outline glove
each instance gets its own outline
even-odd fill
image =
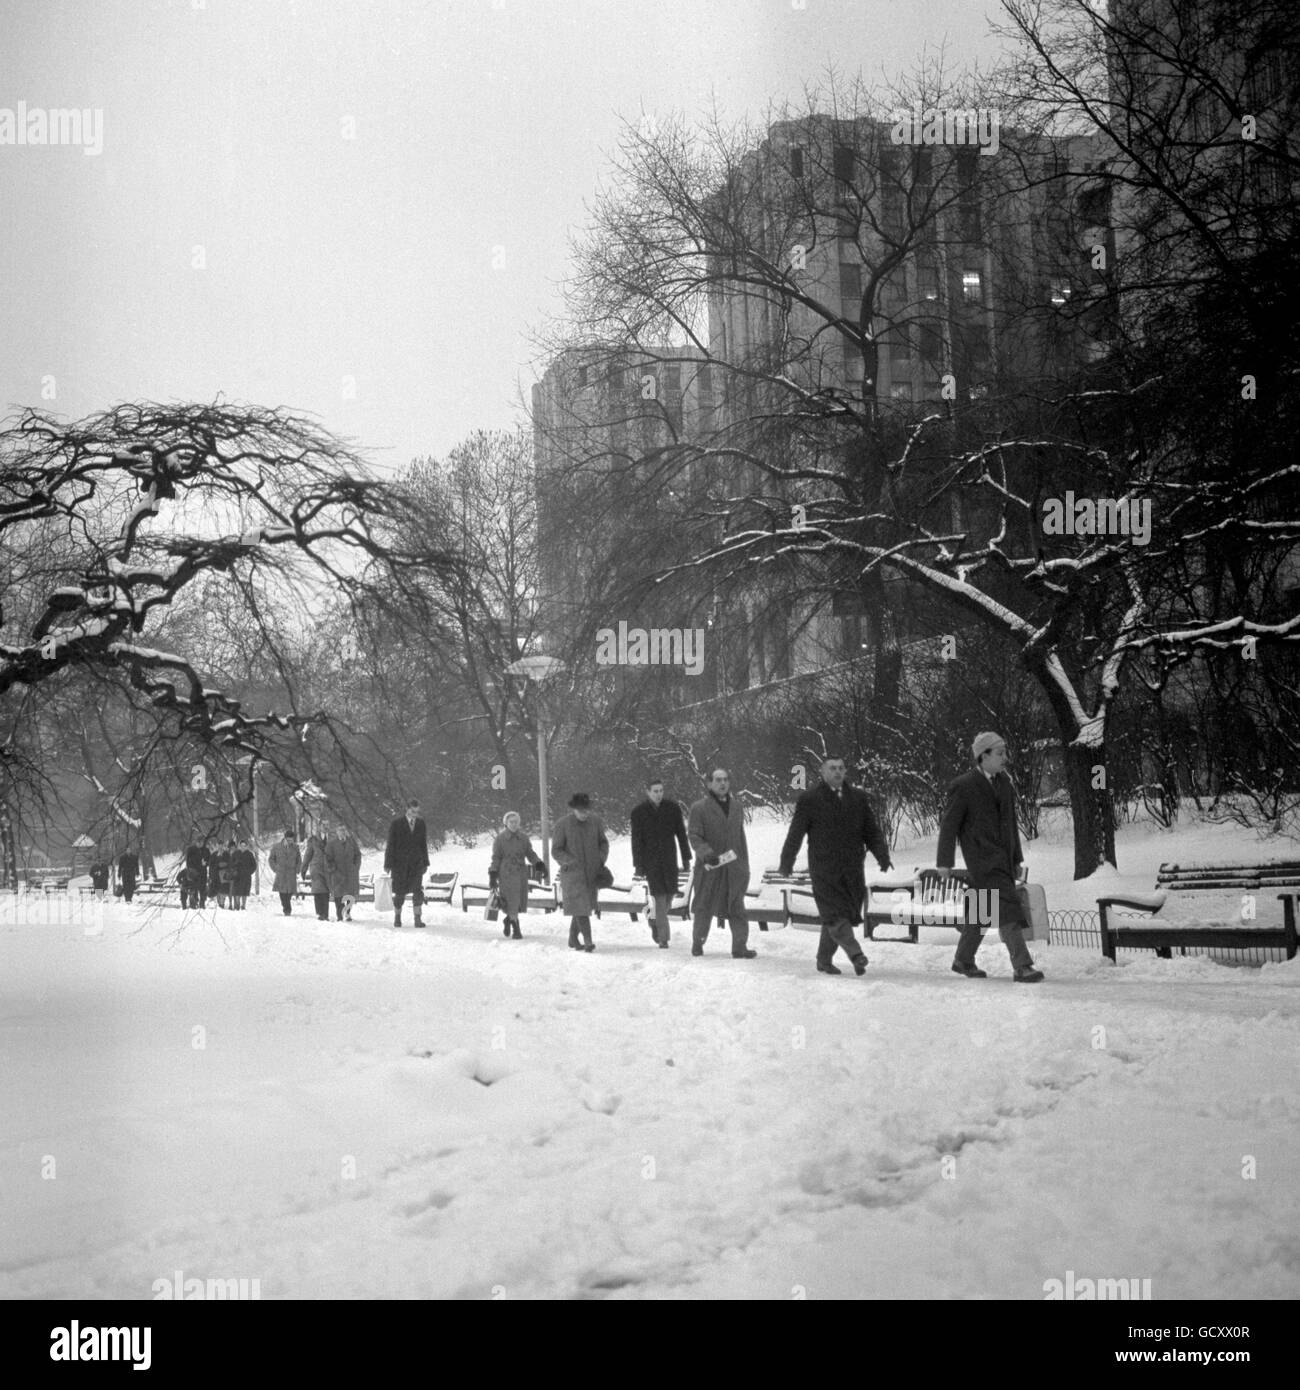
[[[499,874],[495,871],[489,871],[488,878],[488,884],[490,888],[495,888],[498,886],[499,878]]]
[[[709,848],[700,852],[698,857],[701,863],[706,865],[718,863],[719,853],[715,850]]]
[[[882,872],[890,872],[894,867],[892,861],[887,855],[883,860],[879,861],[879,865]]]
[[[793,866],[780,865],[777,872],[777,876],[783,878],[788,878],[792,876],[793,872]]]

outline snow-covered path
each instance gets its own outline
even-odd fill
[[[249,910],[190,916],[114,905],[98,937],[76,925],[0,925],[0,1019],[4,1040],[0,1297],[147,1297],[160,1277],[259,1278],[262,1297],[1042,1297],[1045,1279],[1150,1277],[1155,1298],[1300,1295],[1300,1193],[1295,1184],[1300,961],[1247,972],[1192,959],[1108,965],[1092,952],[1034,945],[1048,982],[1015,986],[999,943],[985,945],[986,982],[952,976],[950,944],[876,944],[867,978],[816,976],[810,932],[754,933],[760,959],[733,963],[720,939],[695,961],[679,924],[671,951],[654,950],[644,923],[596,922],[596,954],[570,953],[558,918],[526,917],[524,942],[503,941],[494,925],[450,909],[430,913],[431,930],[395,932],[367,909],[350,925]]]

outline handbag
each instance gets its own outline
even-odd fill
[[[493,888],[484,909],[484,919],[490,921],[497,921],[502,903],[499,889]]]
[[[614,884],[614,879],[612,873],[606,866],[602,865],[597,871],[594,882],[597,888],[611,888]]]
[[[546,871],[545,865],[539,861],[536,863],[530,863],[528,867],[528,876],[530,882],[539,883],[545,881]]]

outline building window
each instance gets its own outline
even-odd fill
[[[1059,309],[1065,307],[1069,302],[1072,291],[1067,281],[1058,278],[1051,281],[1049,287],[1049,298],[1052,306]]]
[[[982,276],[979,270],[968,269],[962,272],[962,291],[964,300],[970,303],[979,304],[983,303],[982,284]]]
[[[890,389],[890,399],[896,401],[913,402],[913,388],[910,381],[892,382]]]
[[[862,292],[861,268],[858,264],[841,262],[839,268],[840,290],[841,297],[845,300],[860,301]]]
[[[910,362],[911,352],[910,335],[908,325],[902,324],[891,328],[888,333],[888,349],[891,363],[905,367]]]
[[[917,272],[917,291],[920,299],[927,302],[936,302],[939,297],[939,278],[937,266],[931,263],[923,263],[918,265]]]
[[[836,143],[833,148],[833,172],[835,179],[844,184],[849,184],[853,182],[856,159],[854,150],[851,146],[841,143]]]
[[[792,146],[789,152],[790,166],[790,174],[796,180],[804,178],[804,152],[802,148],[797,146]]]

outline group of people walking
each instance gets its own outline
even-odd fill
[[[182,908],[204,908],[211,899],[218,907],[244,911],[252,887],[253,877],[257,870],[257,859],[247,839],[231,837],[227,844],[210,848],[204,844],[195,829],[183,853],[178,878]]]
[[[670,947],[670,909],[685,873],[691,873],[692,956],[702,956],[715,920],[726,922],[733,959],[753,959],[745,899],[751,872],[742,807],[731,795],[729,770],[716,766],[709,775],[706,793],[684,811],[655,776],[630,816],[633,871],[647,883],[651,936],[661,950]],[[779,873],[787,878],[806,839],[811,892],[822,920],[815,969],[838,976],[834,957],[841,949],[860,977],[869,961],[854,929],[862,925],[866,889],[864,862],[869,851],[884,872],[893,868],[884,836],[864,792],[848,783],[844,758],[823,759],[820,784],[799,796],[780,854]],[[1016,821],[1014,789],[1005,771],[1006,743],[997,733],[983,732],[972,743],[973,770],[952,782],[940,826],[937,867],[951,870],[960,844],[967,888],[986,894],[1018,982],[1042,981],[1024,941],[1025,909],[1018,889],[1023,857]],[[594,952],[591,918],[598,914],[599,891],[614,884],[607,863],[610,841],[587,792],[576,792],[553,830],[551,849],[559,869],[560,904],[569,921],[568,945],[573,951]],[[308,880],[318,920],[328,921],[331,900],[338,920],[349,920],[360,889],[361,849],[341,824],[329,835],[313,832],[301,850],[288,829],[267,857],[284,915],[289,915],[300,876]],[[220,906],[244,909],[258,861],[245,838],[211,851],[194,834],[180,870],[181,906],[204,907],[210,897]],[[547,869],[512,810],[493,841],[488,879],[503,914],[503,936],[518,941],[532,883],[550,884]],[[411,900],[415,928],[423,928],[423,880],[430,864],[427,827],[413,798],[389,826],[383,865],[391,883],[394,928],[401,928],[405,900]],[[986,978],[974,959],[982,938],[981,921],[963,920],[951,970],[967,978]],[[117,862],[124,897],[130,902],[139,868],[135,854],[127,851]],[[107,882],[107,866],[97,862],[90,871],[96,888]]]
[[[692,956],[702,956],[715,919],[727,923],[732,958],[753,959],[745,897],[751,877],[742,807],[732,798],[728,769],[712,769],[705,794],[684,813],[679,803],[665,796],[663,779],[653,778],[630,819],[634,873],[645,878],[651,903],[650,928],[655,944],[666,950],[670,940],[669,910],[684,873],[691,871]],[[886,841],[864,792],[848,783],[845,759],[832,756],[822,762],[820,784],[799,797],[780,855],[779,873],[787,878],[806,839],[811,890],[822,923],[816,960],[819,973],[841,975],[832,958],[842,949],[858,976],[865,974],[869,959],[854,930],[863,924],[866,853],[871,852],[883,873],[893,868]],[[998,734],[984,731],[972,743],[973,770],[952,782],[940,827],[937,861],[939,869],[953,869],[957,844],[962,848],[966,887],[987,894],[1018,983],[1042,981],[1023,939],[1027,918],[1017,885],[1024,860],[1016,822],[1014,789],[1005,772],[1006,743]],[[561,907],[569,917],[569,948],[593,952],[592,924],[600,889],[613,884],[608,868],[609,839],[587,793],[575,793],[553,831],[552,852],[558,865]],[[505,918],[504,934],[517,940],[533,874],[546,883],[544,864],[521,829],[518,813],[510,812],[493,843],[489,884],[500,896]],[[974,959],[982,939],[982,923],[969,917],[961,923],[952,971],[967,978],[986,978]],[[385,867],[398,864],[408,845],[423,836],[417,805],[392,825]],[[402,923],[394,868],[395,927]],[[419,879],[429,863],[425,841]]]

